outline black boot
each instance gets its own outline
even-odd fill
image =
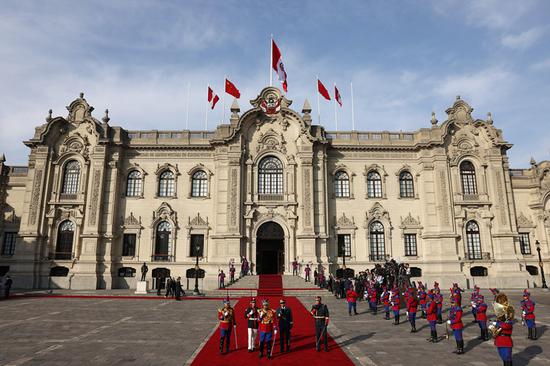
[[[480,340],[483,340],[484,338],[484,329],[481,329],[480,334],[480,336],[476,339]]]
[[[442,315],[440,314],[438,315],[437,316],[437,322],[438,324],[442,324],[443,320],[442,322]]]
[[[530,339],[535,340],[537,339],[537,330],[536,328],[532,328],[532,338]]]
[[[416,327],[414,322],[412,325],[411,333],[415,333],[417,332]]]
[[[224,342],[225,337],[221,337],[220,339],[219,350],[220,354],[223,354],[223,350]]]
[[[437,332],[435,329],[433,332],[433,342],[436,343],[438,342],[438,337]]]
[[[267,344],[267,358],[270,359],[272,358],[271,351],[271,345],[272,341],[268,341]]]
[[[458,346],[458,350],[457,354],[463,354],[464,352],[464,341],[462,340],[458,341],[457,340]]]
[[[389,320],[390,319],[389,315],[389,311],[386,311],[385,314],[385,320]]]
[[[260,341],[259,350],[259,358],[262,358],[263,357],[264,343],[263,341]]]
[[[394,323],[394,325],[398,325],[399,323],[399,315],[397,316],[395,316]]]
[[[490,339],[489,335],[489,331],[488,329],[484,329],[484,341],[488,341]]]
[[[426,318],[426,314],[425,311],[422,311],[421,318],[424,319]]]
[[[229,353],[230,349],[230,339],[231,338],[227,337],[226,348],[226,353]]]

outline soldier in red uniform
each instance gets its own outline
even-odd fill
[[[390,298],[390,302],[391,306],[394,316],[394,325],[398,325],[400,316],[399,314],[400,306],[400,302],[399,293],[396,287],[391,292]]]
[[[223,301],[224,306],[218,310],[218,315],[220,335],[220,342],[219,349],[220,353],[224,353],[223,352],[224,341],[226,344],[226,352],[228,353],[230,349],[230,344],[231,332],[234,326],[236,326],[235,318],[234,313],[234,309],[230,305],[229,298]]]
[[[270,359],[272,358],[272,346],[273,334],[277,334],[277,329],[275,323],[276,318],[276,314],[274,310],[269,307],[269,303],[267,299],[262,300],[262,309],[258,310],[260,322],[259,326],[260,346],[260,352],[259,357],[262,358],[263,356],[264,345],[267,346],[267,358]]]
[[[369,301],[368,299],[369,305],[369,307],[373,315],[377,315],[377,292],[374,283],[371,283],[370,286],[367,291],[368,293]]]
[[[513,345],[512,336],[513,328],[514,308],[509,304],[507,296],[501,292],[495,296],[495,301],[493,304],[496,317],[496,321],[491,324],[489,328],[494,336],[494,343],[498,350],[499,355],[503,361],[503,366],[512,366],[512,351]]]
[[[426,312],[427,294],[424,285],[419,280],[418,285],[418,290],[417,294],[418,294],[419,303],[421,310],[421,317],[424,318],[426,317]]]
[[[348,312],[350,317],[352,314],[352,308],[353,310],[355,315],[357,315],[356,304],[358,296],[358,294],[353,290],[355,289],[351,288],[347,291],[346,295],[346,299],[348,306]]]
[[[476,319],[478,324],[480,328],[481,334],[478,339],[485,341],[489,340],[487,325],[487,316],[486,312],[488,307],[484,300],[483,295],[479,294],[477,298],[476,315]]]
[[[447,321],[453,331],[457,346],[457,348],[453,353],[459,354],[463,354],[464,352],[463,330],[464,326],[462,321],[462,317],[463,311],[459,304],[459,300],[457,297],[453,296],[451,300],[452,306],[449,311],[449,318]]]
[[[406,301],[408,319],[411,325],[411,333],[415,333],[417,331],[415,322],[416,318],[416,314],[418,305],[418,301],[414,288],[410,287],[408,291],[409,294]]]
[[[387,289],[385,285],[383,288],[383,291],[380,298],[383,304],[385,313],[385,320],[389,320],[391,318],[389,317],[390,311],[390,293]]]
[[[427,340],[436,344],[438,338],[436,326],[438,317],[437,316],[437,304],[435,301],[435,295],[431,289],[427,296],[428,300],[426,304],[427,317],[427,321],[429,322],[431,333],[431,337]]]
[[[536,340],[537,338],[536,331],[535,316],[534,312],[535,306],[535,301],[531,300],[529,291],[526,288],[523,293],[523,300],[521,301],[522,315],[523,322],[527,325],[528,331],[528,335],[527,339]]]

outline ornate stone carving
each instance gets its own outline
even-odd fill
[[[39,201],[41,183],[43,171],[42,169],[36,169],[35,171],[34,182],[32,190],[30,206],[29,215],[29,224],[33,225],[36,223],[38,203]]]
[[[163,202],[159,207],[157,210],[153,211],[152,228],[156,225],[156,223],[162,220],[166,220],[170,221],[176,225],[177,225],[177,214],[171,207],[167,202]]]
[[[303,170],[303,186],[304,192],[303,190],[304,220],[304,226],[309,228],[312,225],[311,220],[311,208],[312,210],[311,193],[312,190],[311,185],[311,178],[310,180],[311,171],[309,167],[305,167]]]
[[[355,225],[353,217],[351,219],[346,216],[345,213],[342,213],[342,214],[338,220],[337,221],[337,226],[341,228],[344,228],[355,227]]]
[[[253,106],[260,109],[264,115],[270,118],[274,117],[279,114],[282,108],[288,108],[291,104],[293,102],[281,94],[280,90],[274,87],[268,87],[263,89],[260,95],[256,99],[249,101]]]
[[[530,218],[526,217],[522,211],[518,216],[517,219],[517,223],[518,227],[533,227],[535,226],[533,222]]]
[[[402,228],[411,227],[419,227],[420,225],[420,220],[419,218],[415,219],[410,212],[405,218],[401,217],[401,226]]]
[[[228,225],[233,228],[237,228],[237,214],[238,206],[237,208],[238,202],[238,168],[232,167],[230,173],[228,195],[229,195],[228,200]]]
[[[443,225],[449,225],[449,215],[447,203],[450,201],[448,196],[447,181],[446,173],[443,169],[439,173],[439,182],[441,199],[441,203],[438,207],[441,215],[441,221]]]
[[[365,227],[368,227],[368,223],[371,221],[376,220],[383,220],[389,223],[390,221],[390,216],[389,214],[379,202],[375,202],[369,211],[366,212],[366,216]]]
[[[456,100],[452,107],[449,108],[445,111],[448,115],[448,119],[458,123],[468,123],[473,121],[471,114],[473,112],[473,108],[469,104],[459,98],[461,96],[457,96]]]
[[[286,146],[286,142],[283,135],[276,132],[271,128],[264,133],[261,133],[258,140],[258,144],[256,150],[257,154],[258,153],[265,150],[278,151],[282,152],[285,155],[287,151]]]
[[[136,226],[141,226],[141,216],[139,219],[134,216],[132,211],[129,216],[126,217],[124,221],[124,225],[125,227]]]
[[[205,221],[200,215],[200,213],[197,213],[197,216],[192,219],[189,216],[188,221],[188,226],[193,227],[201,227],[208,226],[208,219],[207,217]]]
[[[101,186],[100,182],[101,178],[101,169],[95,169],[93,174],[92,183],[92,194],[90,199],[89,220],[89,225],[95,225],[96,223],[98,206],[100,199],[99,195]]]

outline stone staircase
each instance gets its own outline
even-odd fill
[[[239,297],[248,297],[257,295],[257,290],[259,286],[259,276],[246,276],[239,279],[234,283],[230,285],[226,285],[226,289],[207,290],[206,292],[207,296],[214,297],[226,297],[228,294],[230,298]]]
[[[322,296],[326,296],[330,293],[326,290],[322,289],[310,282],[305,282],[305,278],[297,276],[285,275],[281,277],[283,277],[283,282],[284,296],[309,297]]]

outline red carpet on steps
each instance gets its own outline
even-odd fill
[[[282,280],[282,275],[259,275],[259,287],[257,295],[258,297],[281,296],[283,295]]]
[[[247,324],[244,314],[251,298],[243,297],[236,304],[232,304],[236,313],[238,345],[238,349],[235,349],[234,332],[231,338],[231,350],[229,354],[219,355],[219,330],[216,330],[193,361],[191,365],[224,365],[228,366],[265,365],[331,365],[346,366],[354,364],[329,335],[329,352],[316,352],[313,320],[311,314],[296,297],[285,297],[287,305],[293,310],[294,324],[291,337],[291,352],[281,354],[279,350],[279,333],[277,336],[273,354],[273,359],[269,360],[265,357],[259,360],[258,340],[256,344],[256,351],[248,354],[247,347]],[[268,293],[277,289],[274,283],[278,282],[282,294],[282,281],[279,275],[277,280],[274,275],[266,277],[260,276],[260,284],[259,295],[263,289]],[[281,296],[268,296],[270,304],[274,310],[278,307]],[[256,298],[260,304],[266,296],[260,295]],[[216,318],[217,314],[213,312],[212,317]],[[262,285],[269,286],[262,289]]]

